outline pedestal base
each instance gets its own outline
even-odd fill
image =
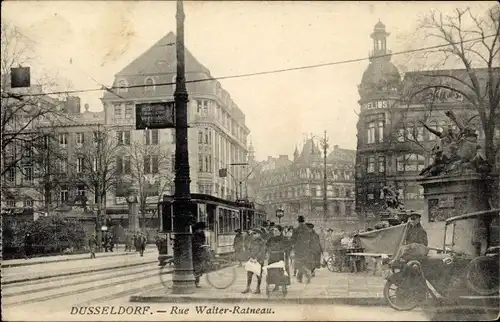
[[[173,274],[172,279],[173,283],[171,292],[174,294],[193,294],[196,290],[195,279],[192,271],[188,270],[175,270]]]

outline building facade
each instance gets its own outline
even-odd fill
[[[306,139],[301,151],[296,148],[292,160],[286,155],[281,155],[277,158],[270,157],[266,160],[257,163],[258,168],[251,177],[249,182],[255,199],[266,207],[270,220],[288,225],[295,225],[298,214],[305,216],[308,222],[314,223],[319,227],[340,230],[352,228],[356,230],[358,222],[354,206],[354,173],[355,151],[344,149],[334,146],[333,150],[327,155],[326,169],[327,179],[327,217],[324,216],[324,197],[323,193],[324,181],[324,164],[323,153],[312,139]],[[284,216],[280,220],[274,217],[278,208],[283,208]],[[250,157],[250,164],[255,163]],[[252,148],[250,155],[252,158],[253,152]]]
[[[422,124],[441,132],[449,126],[456,131],[457,127],[444,113],[450,110],[462,124],[467,123],[477,130],[479,142],[485,137],[475,110],[462,95],[446,89],[432,90],[421,90],[430,85],[428,74],[433,73],[433,79],[437,79],[444,84],[450,79],[449,75],[458,79],[466,79],[466,70],[445,70],[408,72],[402,75],[391,61],[390,52],[387,47],[387,37],[389,36],[383,23],[378,21],[371,36],[373,40],[373,49],[370,54],[370,63],[363,75],[359,88],[360,100],[360,111],[357,128],[356,175],[356,210],[367,222],[379,220],[377,216],[384,208],[382,189],[385,186],[391,186],[397,191],[406,208],[422,212],[424,207],[423,189],[416,180],[423,169],[433,162],[431,151],[440,138],[426,130]],[[458,83],[448,85],[458,89],[465,85]],[[483,71],[476,70],[480,78]],[[423,222],[429,220],[424,217]]]
[[[83,169],[83,163],[78,168],[76,152],[78,147],[92,140],[92,133],[100,126],[104,126],[104,113],[88,111],[89,105],[85,104],[85,111],[81,112],[80,97],[68,97],[63,101],[46,96],[40,96],[34,107],[36,118],[32,116],[23,119],[30,122],[25,127],[22,122],[14,122],[12,130],[23,127],[22,134],[28,138],[29,146],[20,146],[20,140],[14,140],[13,145],[7,145],[2,154],[7,160],[11,158],[19,160],[16,164],[5,171],[2,181],[2,210],[17,211],[21,209],[30,209],[38,213],[68,212],[72,210],[76,200],[84,196],[90,200],[94,200],[85,185],[77,184],[75,179]],[[24,116],[17,112],[16,118],[22,120]],[[39,109],[46,112],[36,112]]]
[[[245,116],[217,80],[213,80],[209,70],[204,66],[186,49],[185,53],[187,90],[189,95],[188,112],[188,139],[191,187],[191,193],[203,193],[227,199],[236,199],[238,181],[244,175],[241,167],[231,167],[231,164],[245,162],[247,158],[247,138],[249,131],[245,123]],[[162,154],[168,154],[170,158],[163,158],[168,164],[168,169],[162,179],[161,188],[151,192],[151,209],[156,209],[157,198],[163,194],[174,194],[173,180],[175,145],[175,129],[145,130],[135,130],[135,104],[151,102],[165,102],[174,100],[176,70],[176,48],[170,44],[175,43],[175,35],[171,32],[164,37],[115,75],[113,92],[106,91],[102,99],[105,115],[105,124],[119,136],[123,136],[124,145],[131,145],[135,142],[140,145],[157,145]],[[117,189],[120,193],[114,193],[107,196],[107,209],[117,214],[126,214],[126,207],[124,189]],[[147,162],[148,166],[159,163],[159,155],[152,155],[151,162]],[[232,176],[219,177],[219,169],[226,169]],[[160,170],[156,167],[147,171],[149,175],[153,175]],[[122,162],[130,157],[124,149]]]

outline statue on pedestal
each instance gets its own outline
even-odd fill
[[[431,128],[421,121],[420,122],[427,130],[440,138],[440,142],[435,145],[432,150],[432,154],[435,162],[421,171],[419,175],[432,176],[438,176],[444,173],[448,173],[466,170],[471,170],[480,173],[489,173],[491,170],[491,166],[489,166],[481,150],[481,146],[478,143],[478,136],[475,130],[471,126],[461,124],[450,110],[444,114],[453,121],[459,129],[458,133],[455,133],[449,124],[443,132]]]

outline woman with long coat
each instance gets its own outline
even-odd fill
[[[313,277],[315,274],[315,269],[321,267],[321,260],[322,248],[319,235],[314,231],[314,224],[310,223],[306,223],[306,225],[311,231],[312,236],[311,245],[311,254],[312,256],[310,266],[311,272]]]

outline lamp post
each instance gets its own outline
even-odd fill
[[[321,147],[323,151],[323,205],[323,220],[326,221],[328,216],[328,211],[327,190],[327,150],[329,146],[328,144],[328,140],[326,130],[324,132],[324,137],[319,139]],[[318,138],[315,136],[311,137],[314,138]]]
[[[276,216],[278,219],[278,224],[280,225],[281,223],[281,219],[284,215],[284,211],[283,207],[281,207],[276,210]]]
[[[177,65],[176,84],[176,88],[174,93],[175,107],[175,130],[176,138],[175,161],[175,177],[174,181],[175,185],[174,206],[174,229],[175,239],[173,248],[174,262],[174,267],[172,293],[177,294],[189,294],[195,292],[195,281],[193,273],[192,250],[191,242],[192,238],[190,228],[192,221],[192,214],[190,213],[189,206],[191,201],[190,184],[190,174],[188,150],[188,136],[187,111],[188,95],[185,80],[185,60],[184,37],[184,21],[185,17],[182,0],[177,0],[176,25],[177,23],[176,48]]]

